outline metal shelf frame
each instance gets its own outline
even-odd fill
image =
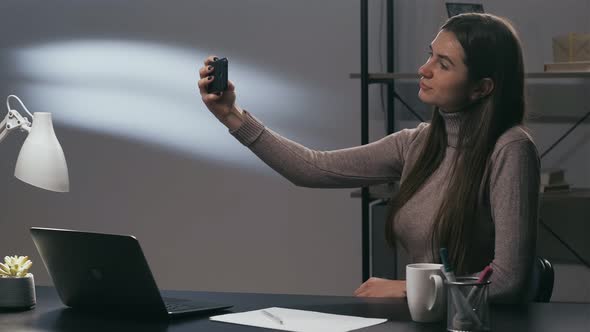
[[[369,11],[368,0],[361,0],[361,37],[361,71],[360,75],[361,83],[361,144],[365,145],[369,143],[369,84],[374,83],[369,79],[368,64],[368,58],[369,52],[368,39]],[[363,282],[369,279],[371,271],[370,232],[370,206],[371,200],[368,187],[363,187],[361,191],[362,217],[362,278]],[[394,5],[393,0],[386,0],[386,32],[387,46],[386,50],[387,64],[387,73],[394,73]],[[387,85],[386,94],[386,108],[387,134],[395,132],[394,105],[394,80],[387,80],[389,81],[379,82]]]

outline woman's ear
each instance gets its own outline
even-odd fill
[[[476,84],[470,95],[471,100],[474,101],[478,100],[487,96],[492,93],[492,92],[494,88],[494,81],[490,78],[484,78],[477,82]]]

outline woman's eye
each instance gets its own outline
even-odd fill
[[[438,61],[440,66],[443,70],[448,70],[448,66],[445,64],[439,59]],[[428,54],[428,60],[429,60],[433,57],[433,53],[434,52],[430,51],[426,54]]]

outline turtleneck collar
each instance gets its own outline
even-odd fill
[[[460,129],[462,124],[465,120],[467,116],[465,111],[454,112],[450,113],[445,112],[439,109],[439,113],[442,117],[444,121],[447,134],[447,142],[448,146],[456,148],[458,145],[458,137]]]

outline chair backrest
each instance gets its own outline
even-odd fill
[[[536,265],[535,269],[538,274],[537,287],[534,299],[535,302],[549,302],[552,294],[554,283],[554,270],[552,264],[546,259],[542,257],[537,257],[535,264]]]

